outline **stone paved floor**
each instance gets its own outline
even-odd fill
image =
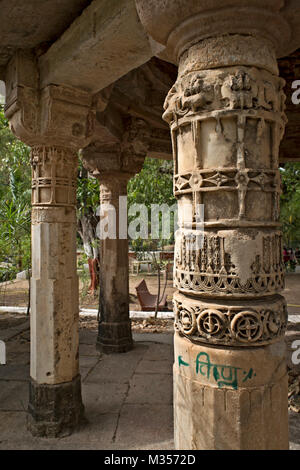
[[[29,356],[28,325],[26,321],[6,329],[8,361],[6,366],[0,366],[0,449],[103,449],[107,450],[138,449],[173,449],[172,384],[172,373],[173,351],[171,334],[135,334],[135,349],[127,354],[106,356],[101,355],[95,350],[96,331],[85,329],[80,331],[80,353],[83,396],[88,424],[82,429],[71,436],[59,439],[49,439],[33,438],[26,430],[25,421],[28,396]],[[300,449],[300,415],[295,413],[290,416],[291,449]]]

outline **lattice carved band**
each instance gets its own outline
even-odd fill
[[[202,244],[197,245],[196,236],[192,231],[180,229],[177,233],[175,249],[175,271],[174,284],[179,290],[196,295],[217,296],[229,295],[234,296],[249,296],[272,295],[281,291],[284,287],[284,267],[282,255],[282,237],[280,232],[275,232],[269,234],[256,232],[256,238],[252,239],[253,233],[248,234],[241,231],[227,231],[225,236],[220,236],[215,233],[209,234],[203,234]],[[248,271],[245,279],[245,260],[243,254],[247,241],[254,253],[249,252]]]

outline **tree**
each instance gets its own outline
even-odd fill
[[[166,204],[170,207],[176,203],[176,200],[173,194],[173,162],[158,159],[146,158],[141,172],[131,179],[128,184],[128,208],[132,204],[144,204],[148,210],[149,232],[151,232],[151,204]],[[157,243],[161,246],[174,242],[174,214],[171,212],[171,235],[169,239],[163,239],[161,235]],[[137,247],[140,243],[142,248],[142,240],[136,240],[133,244],[131,241],[131,245]],[[162,220],[161,213],[160,215],[160,226]],[[129,222],[132,220],[129,216]]]
[[[80,236],[85,254],[88,260],[90,276],[90,281],[89,292],[94,294],[99,284],[99,239],[97,238],[96,231],[98,220],[96,213],[97,208],[99,205],[99,184],[97,180],[89,175],[87,170],[83,166],[81,160],[79,166],[77,193],[77,227],[79,236]]]
[[[282,182],[281,208],[280,215],[280,219],[282,224],[284,240],[285,245],[291,246],[293,242],[300,241],[300,163],[296,162],[294,163],[286,163],[280,170]]]
[[[146,158],[142,171],[129,181],[128,188],[128,208],[132,204],[145,204],[148,210],[148,219],[149,223],[148,232],[151,233],[151,204],[166,204],[170,207],[177,203],[173,193],[173,162],[156,159]],[[158,309],[160,303],[165,293],[167,282],[167,270],[165,273],[165,280],[163,288],[161,288],[161,273],[168,263],[156,257],[154,251],[165,246],[163,245],[174,243],[174,230],[175,226],[174,213],[170,212],[171,219],[170,239],[164,239],[162,235],[162,214],[159,215],[159,221],[160,227],[158,240],[151,240],[151,237],[147,240],[138,239],[131,241],[131,246],[138,256],[146,253],[151,256],[152,261],[157,274],[157,298],[155,308],[155,318],[157,317]],[[131,221],[129,216],[129,222]]]
[[[4,263],[2,270],[2,278],[10,279],[14,277],[16,272],[30,268],[30,248],[31,244],[30,237],[30,206],[31,192],[30,188],[31,184],[30,149],[24,144],[15,138],[9,129],[8,122],[4,117],[3,106],[0,109],[0,222],[0,262]]]

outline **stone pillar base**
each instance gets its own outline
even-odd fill
[[[105,354],[120,353],[125,353],[133,348],[133,343],[131,329],[131,324],[129,319],[128,321],[119,323],[113,323],[103,322],[99,323],[99,331],[97,341],[97,349],[101,352]]]
[[[31,379],[27,423],[27,427],[33,436],[52,438],[63,437],[72,434],[75,428],[84,421],[84,409],[81,396],[81,378],[79,374],[73,381],[54,385],[44,384],[39,384]]]
[[[225,349],[205,344],[195,344],[176,333],[175,339],[174,387],[175,435],[175,448],[179,450],[265,450],[288,449],[288,426],[287,379],[284,340],[265,346],[245,350],[238,348]]]

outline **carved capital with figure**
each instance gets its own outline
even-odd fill
[[[124,133],[120,142],[105,144],[96,141],[92,143],[87,147],[82,150],[81,154],[84,165],[91,173],[101,181],[104,180],[119,181],[123,180],[128,182],[128,180],[141,170],[150,145],[151,133],[151,129],[144,120],[136,118],[129,118],[126,124]]]
[[[39,90],[39,73],[35,56],[27,52],[18,51],[11,60],[7,68],[6,78],[7,90],[7,98],[5,108],[5,114],[10,122],[11,129],[16,136],[29,146],[40,145],[54,145],[71,148],[78,150],[88,144],[92,134],[94,123],[94,115],[91,95],[85,91],[64,86],[51,84]]]

